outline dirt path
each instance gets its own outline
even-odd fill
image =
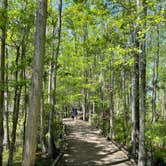
[[[68,149],[65,153],[60,162],[58,166],[109,166],[113,165],[118,166],[130,166],[132,165],[130,161],[128,159],[127,155],[112,143],[107,141],[106,138],[102,137],[97,130],[93,128],[85,122],[79,120],[73,121],[69,119],[64,120],[64,122],[67,126],[69,129],[69,134],[66,139],[68,145]]]

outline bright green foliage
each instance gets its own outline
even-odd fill
[[[133,32],[137,31],[137,40],[142,41],[146,33],[146,49],[147,53],[146,76],[147,95],[146,106],[146,148],[150,155],[146,157],[153,157],[154,162],[159,158],[165,161],[166,135],[165,131],[166,110],[165,106],[166,96],[166,58],[165,54],[166,46],[166,30],[165,26],[166,16],[166,4],[164,0],[146,0],[147,10],[147,17],[138,18],[138,14],[142,13],[143,8],[136,12],[136,1],[122,0],[64,0],[63,4],[62,25],[62,31],[60,49],[58,60],[57,69],[56,103],[55,132],[56,143],[60,147],[60,139],[62,132],[61,119],[66,116],[71,117],[72,106],[77,106],[79,111],[82,112],[82,105],[86,96],[88,109],[87,116],[87,120],[89,110],[93,110],[93,106],[95,107],[92,116],[92,125],[100,129],[105,136],[108,136],[110,128],[109,124],[110,112],[110,102],[111,82],[110,77],[114,77],[113,83],[114,107],[115,141],[121,144],[125,144],[129,149],[131,146],[131,105],[132,100],[131,95],[132,82],[133,52],[137,53],[141,53],[141,48],[136,47],[132,39]],[[0,29],[7,21],[7,49],[8,57],[6,57],[6,72],[9,76],[5,87],[9,92],[9,98],[8,100],[9,110],[12,110],[14,89],[17,86],[23,86],[20,104],[21,109],[17,134],[17,141],[22,140],[23,134],[23,129],[22,125],[25,119],[25,95],[29,96],[32,65],[32,59],[34,47],[34,25],[36,5],[36,1],[26,0],[9,0],[8,5],[8,20],[0,19]],[[44,133],[45,139],[48,135],[48,120],[50,108],[49,97],[53,92],[49,92],[50,66],[51,58],[56,44],[56,31],[53,35],[53,28],[57,26],[58,9],[57,8],[57,1],[51,0],[48,6],[47,28],[46,39],[46,53],[44,59],[43,91],[44,117]],[[157,95],[156,99],[157,121],[152,124],[152,109],[153,85],[155,66],[158,54],[159,54],[158,75],[156,86]],[[25,44],[25,54],[23,59],[19,58],[17,67],[15,63],[16,59],[16,48],[20,46],[20,55]],[[14,80],[14,75],[16,71],[24,71],[24,78],[17,81]],[[11,120],[12,112],[9,118],[9,126],[11,126]],[[16,152],[20,157],[19,162],[21,159],[21,152]],[[0,18],[2,14],[2,9],[0,9]],[[146,27],[142,26],[146,23]],[[25,94],[25,87],[27,88]]]

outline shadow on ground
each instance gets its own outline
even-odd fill
[[[70,134],[66,137],[67,147],[68,147],[58,166],[108,166],[112,165],[121,166],[129,166],[133,164],[129,161],[129,160],[127,155],[112,143],[107,141],[106,139],[101,136],[97,130],[93,128],[85,122],[77,120],[78,121],[65,120],[64,122],[70,130]]]

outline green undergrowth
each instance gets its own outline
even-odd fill
[[[163,166],[166,166],[166,149],[156,149],[154,153],[153,160],[154,166],[156,166],[158,164],[159,166],[159,164]]]
[[[160,164],[162,166],[166,166],[166,124],[165,124],[163,119],[159,119],[156,123],[152,123],[150,119],[147,118],[146,124],[145,141],[145,145],[146,151],[148,156],[146,157],[151,161],[153,166],[156,166]],[[131,149],[131,124],[129,120],[127,126],[128,127],[124,127],[124,118],[125,117],[121,116],[118,118],[114,118],[114,124],[117,124],[114,126],[114,130],[115,136],[114,141],[120,144],[121,145],[125,145],[125,149],[126,147],[130,153]],[[102,119],[102,116],[98,114],[93,114],[92,119],[92,125],[99,129],[101,129],[103,136],[107,137],[109,133],[109,119]]]
[[[36,153],[36,159],[35,166],[50,166],[52,163],[54,159],[49,158],[45,155],[42,155],[42,153]],[[22,160],[22,147],[17,147],[14,153],[13,164],[13,166],[21,166]],[[3,162],[4,160],[3,165],[4,166],[5,166],[8,158],[8,150],[4,150],[3,155]]]
[[[149,153],[150,153],[151,158],[152,162],[153,160],[154,166],[159,165],[166,166],[166,129],[166,124],[165,124],[163,119],[161,119],[156,123],[151,123],[150,120],[146,123],[147,128],[146,133],[146,148]]]
[[[36,161],[35,166],[43,166],[41,165],[45,166],[49,166],[53,163],[54,159],[49,158],[45,156],[44,155],[43,157],[41,153],[38,153],[36,157]]]
[[[21,165],[22,155],[22,147],[17,147],[15,150],[13,160],[13,166],[20,166]],[[8,158],[8,154],[9,154],[8,150],[5,149],[3,153],[3,162],[4,160],[3,165],[5,166]]]

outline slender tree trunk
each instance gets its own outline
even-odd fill
[[[54,134],[54,120],[55,116],[54,118],[55,111],[56,97],[55,90],[56,82],[55,69],[56,71],[55,66],[54,61],[52,65],[51,64],[51,69],[50,84],[50,100],[49,98],[50,102],[50,108],[49,121],[49,125],[48,134],[49,132],[48,139],[48,155],[53,158],[55,158],[57,154],[57,150],[55,145]]]
[[[110,126],[109,139],[112,140],[114,139],[114,74],[113,69],[109,69],[113,71],[109,71],[111,72],[110,79]],[[113,64],[113,60],[109,60],[111,61],[110,64],[111,62],[110,66],[111,65]]]
[[[84,100],[82,102],[82,107],[83,117],[83,121],[87,120],[86,119],[86,114],[85,101],[85,97],[83,98]]]
[[[133,72],[132,75],[132,131],[131,135],[132,145],[132,154],[136,159],[137,157],[139,140],[138,136],[139,138],[139,54],[135,51],[133,52],[134,56]],[[136,31],[138,30],[134,30],[133,37],[132,35],[134,46],[135,48],[139,48],[139,45],[137,33]]]
[[[51,62],[49,62],[50,64],[48,65],[50,65],[48,73],[48,103],[50,103],[50,95],[52,94],[50,92],[51,88],[50,90],[51,82]]]
[[[42,84],[43,64],[43,59],[45,51],[45,39],[46,25],[47,5],[47,0],[38,0],[38,7],[36,21],[36,25],[35,42],[35,46],[33,64],[32,78],[31,91],[30,104],[30,108],[28,114],[27,126],[26,131],[26,136],[24,150],[23,161],[22,166],[34,166],[35,162],[35,154],[37,142],[37,133],[39,122],[40,104],[41,100]]]
[[[83,97],[82,106],[83,116],[83,120],[86,121],[87,117],[87,111],[88,107],[87,104],[88,106],[87,102],[88,98],[87,100],[88,96],[87,98],[88,93],[87,95],[87,90],[85,87],[83,90]]]
[[[157,55],[154,61],[155,61],[154,64],[155,64],[154,67],[153,79],[152,83],[153,83],[152,100],[152,121],[153,123],[156,122],[157,111],[156,108],[157,90],[157,88],[158,82],[157,84],[158,80],[158,69],[159,63],[160,49],[160,45],[159,38],[160,34],[159,29],[159,25],[157,25]]]
[[[93,100],[93,104],[92,113],[95,114],[95,102]]]
[[[100,115],[102,118],[102,132],[104,135],[105,129],[105,113],[106,115],[105,110],[104,97],[104,87],[103,89],[104,84],[103,86],[104,83],[102,82],[100,86],[100,93],[99,91],[100,95],[100,98],[102,103],[101,104],[101,111]]]
[[[124,72],[123,79],[123,86],[122,84],[123,90],[123,106],[124,112],[123,110],[124,118],[124,142],[126,145],[127,138],[128,124],[127,126],[128,122],[127,124],[128,120],[127,110],[126,95],[126,80],[125,82],[126,79],[126,75],[124,70],[123,74]]]
[[[25,131],[26,127],[27,115],[27,111],[29,100],[29,95],[27,90],[27,86],[25,83],[24,88],[24,114],[23,129],[23,146],[24,148],[25,142]],[[22,46],[22,53],[21,60],[23,64],[23,60],[25,59],[26,48],[26,44],[25,41],[23,41]],[[23,80],[26,80],[26,68],[24,67],[23,71],[22,69],[22,74]],[[23,157],[24,151],[25,149],[23,148],[22,151],[23,149],[22,154],[22,159],[23,161]]]
[[[56,88],[57,70],[57,62],[59,51],[61,35],[61,26],[62,4],[62,0],[59,0],[59,6],[58,19],[57,36],[57,44],[56,49],[54,45],[53,48],[53,54],[51,68],[51,81],[50,92],[52,92],[50,96],[51,110],[50,109],[49,124],[49,129],[48,146],[48,155],[54,158],[55,158],[57,154],[57,150],[55,146],[54,130],[54,120],[55,114],[56,96]],[[53,27],[53,31],[55,31],[55,27]],[[53,32],[54,37],[55,36],[55,32]]]
[[[90,106],[89,111],[89,119],[88,120],[90,125],[92,122],[92,108]]]
[[[9,96],[10,92],[9,94],[8,80],[8,72],[6,72],[6,124],[7,132],[7,136],[8,150],[10,147],[10,138],[9,123],[9,105],[10,101],[9,103],[10,99],[10,94]],[[8,49],[6,49],[6,56],[8,59]],[[6,69],[8,69],[8,62],[6,65]]]
[[[42,153],[46,153],[47,150],[45,144],[44,129],[44,94],[42,94],[41,104],[40,115],[40,142],[42,149]],[[44,88],[44,82],[43,84],[43,90]]]
[[[27,87],[25,84],[24,92],[24,96],[25,94],[24,99],[24,114],[23,129],[23,146],[24,148],[25,142],[25,132],[26,128],[27,116],[27,110],[29,98],[29,96],[27,92]],[[26,76],[25,69],[24,70],[24,78],[26,81]],[[23,161],[23,157],[24,151],[26,149],[23,148],[22,159]]]
[[[9,95],[8,80],[8,72],[6,72],[6,78],[5,76],[6,81],[4,82],[6,82],[6,86],[5,99],[5,114],[4,118],[6,123],[5,124],[5,131],[6,129],[5,133],[6,131],[5,135],[6,139],[5,137],[4,139],[6,143],[6,148],[8,148],[9,150],[10,146],[10,139],[9,134],[10,136],[9,131]],[[6,58],[8,58],[8,50],[6,47]],[[6,71],[8,68],[8,62],[6,65]]]
[[[0,66],[1,70],[0,75],[0,82],[2,86],[0,88],[0,166],[2,166],[3,160],[2,154],[3,152],[3,145],[4,131],[3,122],[4,106],[4,88],[5,72],[5,58],[6,38],[7,32],[6,28],[7,12],[7,0],[2,0],[2,8],[4,12],[2,12],[2,19],[6,21],[2,22],[4,23],[2,27],[2,32],[1,36],[2,34],[1,41],[1,51]]]
[[[86,64],[88,64],[88,60],[89,52],[88,54],[87,44],[88,32],[87,23],[84,23],[83,28],[82,26],[83,38],[83,52]],[[89,96],[88,91],[88,90],[85,86],[83,89],[83,102],[84,106],[83,113],[83,119],[84,121],[88,119],[89,117],[87,116],[88,112],[88,94]],[[84,83],[85,85],[88,84],[88,67],[87,65],[84,69],[83,78],[84,76]]]
[[[15,78],[16,84],[14,98],[14,106],[13,113],[12,126],[11,141],[10,145],[8,161],[6,165],[9,166],[13,165],[13,155],[15,146],[16,138],[16,134],[18,121],[19,113],[20,100],[21,94],[22,85],[18,85],[18,73],[19,75],[18,67],[18,63],[20,55],[20,48],[21,47],[17,46],[17,50],[16,61],[15,60],[16,66]],[[23,73],[21,70],[20,79],[21,81],[23,78]]]
[[[139,124],[140,128],[139,135],[139,147],[138,162],[138,166],[145,166],[146,157],[145,154],[145,119],[146,113],[145,115],[146,105],[146,35],[145,33],[141,41],[141,52],[140,69],[141,80],[140,97],[140,114],[139,112],[140,119]],[[146,0],[143,0],[141,6],[140,4],[141,9],[143,6],[143,19],[146,19],[147,11],[147,7]],[[146,29],[146,20],[143,24],[143,28]],[[140,10],[139,7],[138,10]]]
[[[7,166],[12,166],[13,164],[13,155],[15,146],[16,138],[16,133],[18,121],[19,109],[20,101],[21,91],[21,87],[16,87],[15,92],[14,99],[15,97],[14,101],[15,99],[14,103],[13,118],[12,122],[13,126],[12,127],[11,140],[9,152],[9,156],[8,161],[6,165]]]

